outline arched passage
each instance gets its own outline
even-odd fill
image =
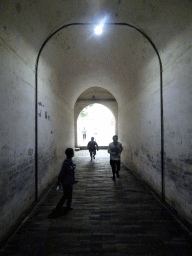
[[[98,144],[100,148],[105,146],[106,148],[112,140],[112,136],[117,133],[116,132],[116,120],[112,112],[106,107],[101,103],[96,103],[89,105],[85,108],[80,113],[77,119],[77,143],[78,147],[86,147],[89,140],[90,141],[92,136],[95,140]],[[83,137],[83,130],[85,134]],[[82,114],[83,112],[84,116],[80,114]]]
[[[50,35],[41,47],[36,64],[36,170],[38,170],[38,118],[37,112],[38,108],[38,66],[39,58],[42,52],[41,65],[41,73],[47,65],[43,60],[46,59],[51,66],[48,69],[57,67],[59,74],[55,74],[46,78],[47,82],[51,84],[51,90],[55,93],[60,94],[60,97],[65,94],[69,96],[65,98],[66,107],[72,108],[75,103],[75,97],[78,98],[78,94],[92,85],[99,87],[103,86],[107,89],[110,88],[111,92],[115,94],[118,104],[118,113],[120,110],[122,118],[121,135],[126,143],[124,148],[128,154],[134,154],[133,151],[137,151],[138,147],[144,148],[145,141],[145,137],[149,137],[146,151],[148,155],[156,153],[155,161],[158,162],[156,173],[151,173],[152,177],[158,180],[158,191],[164,200],[164,134],[163,111],[162,76],[162,65],[159,53],[154,43],[143,31],[132,25],[125,23],[106,23],[106,36],[101,38],[93,37],[93,27],[97,24],[83,23],[76,23],[63,26]],[[157,107],[156,120],[157,131],[155,135],[158,137],[155,145],[147,133],[141,136],[143,145],[140,145],[140,141],[137,142],[137,148],[134,147],[135,143],[128,141],[125,130],[127,127],[122,109],[135,99],[143,91],[152,84],[158,94],[159,99],[152,103]],[[54,44],[58,44],[55,49],[65,50],[65,58],[62,56],[60,51],[55,52],[52,50]],[[137,127],[142,127],[142,119],[138,117]],[[138,109],[137,115],[142,115],[143,110],[143,106]],[[149,101],[150,97],[154,97],[153,93],[148,92],[147,95]],[[143,130],[149,130],[148,124],[146,124]],[[76,143],[77,139],[73,140],[72,136],[66,136]],[[137,139],[137,135],[130,135],[131,138]],[[131,118],[130,122],[133,126],[135,121]],[[63,82],[67,78],[67,88]],[[151,72],[151,66],[153,66],[150,76],[145,75]],[[70,37],[71,45],[67,43]],[[76,128],[74,124],[73,135]],[[67,67],[67,72],[62,68]],[[38,182],[38,171],[37,172],[37,184]],[[73,55],[70,54],[73,49]],[[151,176],[146,179],[150,180]],[[79,62],[77,61],[77,53]],[[150,115],[155,115],[151,112]],[[133,159],[131,156],[131,163]],[[158,140],[158,146],[156,146]]]
[[[57,30],[50,36],[46,40],[41,48],[37,59],[36,66],[36,141],[36,194],[38,198],[38,187],[44,190],[39,177],[42,178],[44,169],[39,176],[38,167],[39,148],[42,152],[43,157],[46,153],[44,148],[54,149],[56,140],[57,151],[63,152],[63,142],[65,139],[65,145],[75,145],[76,139],[74,135],[76,130],[74,120],[71,116],[75,107],[75,103],[82,92],[91,87],[103,87],[111,92],[116,98],[118,105],[118,132],[124,143],[124,149],[125,159],[132,169],[136,170],[140,170],[142,165],[149,165],[152,157],[155,164],[152,165],[152,169],[150,173],[146,172],[143,176],[149,182],[154,179],[156,181],[152,184],[164,200],[164,134],[162,84],[162,66],[160,57],[156,47],[152,41],[144,32],[132,25],[124,23],[106,23],[106,37],[93,37],[92,29],[95,24],[85,23],[77,23],[64,26]],[[42,86],[40,89],[42,98],[48,98],[51,102],[55,95],[59,98],[59,102],[62,106],[63,110],[59,118],[55,118],[54,123],[59,131],[59,120],[60,126],[64,127],[64,132],[60,131],[60,137],[56,135],[52,140],[45,140],[48,136],[43,129],[43,125],[38,126],[38,107],[39,101],[38,80]],[[152,119],[155,129],[150,127],[151,121],[146,119]],[[145,162],[141,161],[146,155],[148,156]],[[139,156],[139,161],[132,156]],[[152,132],[157,139],[153,140]],[[43,146],[39,143],[39,139],[43,142]],[[41,55],[40,64],[38,69],[40,55]],[[52,175],[52,169],[48,175]],[[151,102],[152,107],[147,103]],[[56,151],[55,155],[59,157]],[[135,132],[139,133],[139,137]],[[38,78],[38,71],[40,75]]]
[[[74,144],[74,105],[80,94],[91,86],[101,86],[111,91],[118,101],[119,134],[124,142],[124,160],[129,167],[140,174],[160,194],[164,194],[159,185],[160,177],[160,167],[162,163],[164,143],[163,136],[159,139],[159,134],[163,132],[165,123],[165,176],[166,196],[166,200],[187,219],[191,221],[190,183],[191,179],[191,119],[191,31],[191,8],[192,4],[190,0],[182,1],[131,1],[98,1],[98,5],[90,1],[77,1],[73,4],[69,1],[61,1],[56,4],[50,1],[43,7],[43,2],[33,1],[19,1],[15,4],[8,0],[1,3],[1,15],[2,31],[1,35],[2,73],[1,81],[2,129],[2,168],[3,177],[2,182],[10,185],[4,188],[2,196],[6,195],[5,202],[2,207],[10,209],[10,216],[3,215],[4,224],[3,229],[7,230],[13,223],[33,202],[36,188],[36,200],[53,179],[60,164],[59,159],[64,156],[63,148]],[[107,11],[111,11],[110,22],[102,37],[90,37],[93,24],[84,23],[91,21],[95,22]],[[142,35],[142,30],[150,37],[159,51],[164,67],[163,79],[164,101],[163,108],[160,108],[159,65],[156,53],[146,37]],[[38,72],[38,88],[34,86],[34,77],[36,56],[40,57],[41,66]],[[160,121],[160,112],[165,108],[163,121],[161,112],[162,127]],[[132,26],[121,22],[127,22],[140,28],[140,32]],[[13,170],[18,176],[10,181]],[[64,62],[57,61],[65,55]],[[35,118],[39,120],[34,129]],[[23,169],[26,165],[25,176],[23,176]],[[36,152],[36,160],[34,165],[34,152]],[[37,59],[36,72],[36,83],[38,63]],[[82,36],[90,40],[81,40]],[[18,206],[18,198],[22,198]],[[44,43],[38,55],[39,48]],[[36,185],[34,180],[36,170]],[[35,133],[38,138],[34,141]],[[86,28],[90,28],[86,35]],[[15,187],[11,193],[11,186]],[[36,112],[33,110],[36,103]]]
[[[94,103],[99,103],[107,107],[113,114],[115,118],[116,122],[115,132],[118,133],[118,128],[117,124],[118,120],[118,105],[116,100],[112,94],[107,90],[101,87],[91,87],[83,92],[78,98],[75,104],[74,111],[74,121],[75,141],[75,145],[77,148],[77,119],[79,115],[80,112],[87,106]]]

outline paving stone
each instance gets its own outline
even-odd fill
[[[74,209],[67,212],[65,206],[60,214],[56,216],[50,215],[62,195],[62,190],[56,191],[55,186],[53,186],[33,210],[19,228],[8,241],[6,245],[0,250],[0,255],[19,256],[23,255],[32,256],[42,255],[57,256],[66,255],[71,256],[75,255],[94,256],[117,256],[130,255],[165,256],[182,255],[187,256],[192,255],[192,249],[188,238],[190,234],[179,222],[144,185],[141,181],[134,177],[128,168],[122,164],[120,174],[120,178],[113,182],[111,168],[109,164],[109,156],[106,150],[99,150],[95,160],[91,162],[88,151],[81,151],[75,152],[76,172],[76,179],[79,182],[74,186],[73,195],[73,201]]]

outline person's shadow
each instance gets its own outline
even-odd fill
[[[51,213],[46,217],[49,219],[54,219],[59,218],[63,216],[67,215],[70,210],[70,209],[66,207],[62,207],[62,209],[60,210],[53,209]]]

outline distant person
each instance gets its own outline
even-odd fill
[[[113,137],[113,142],[109,144],[108,148],[108,152],[110,155],[110,164],[112,168],[113,180],[115,180],[115,173],[118,178],[119,178],[120,164],[120,159],[121,153],[123,149],[122,145],[119,141],[118,143],[118,137],[119,136],[115,135]]]
[[[96,142],[97,132],[97,127],[95,127],[94,130],[94,136]]]
[[[86,138],[87,130],[86,132],[85,126],[82,132],[83,136],[83,140],[87,139]]]
[[[96,152],[96,148],[98,152],[98,144],[94,141],[94,137],[91,137],[91,141],[88,142],[87,148],[89,149],[91,160],[92,162],[92,159],[95,159]]]
[[[72,196],[72,190],[73,186],[76,182],[75,181],[74,169],[76,168],[76,165],[73,163],[72,158],[74,156],[74,152],[72,148],[68,148],[65,150],[66,158],[63,163],[59,174],[58,177],[58,186],[62,185],[63,189],[63,195],[56,207],[56,210],[61,210],[63,205],[67,199],[66,205],[68,210],[73,209],[71,208]]]

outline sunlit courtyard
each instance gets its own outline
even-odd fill
[[[87,144],[91,139],[91,137],[94,137],[99,146],[106,146],[112,141],[112,137],[115,133],[115,124],[116,126],[115,118],[112,112],[106,107],[101,104],[99,104],[95,103],[90,105],[83,109],[79,115],[77,122],[77,138],[78,146],[86,146]]]

